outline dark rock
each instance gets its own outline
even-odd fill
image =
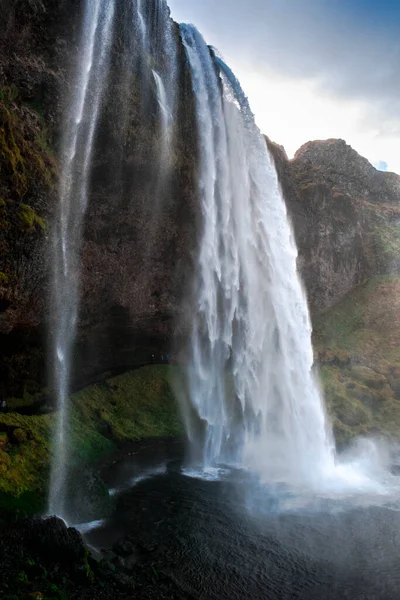
[[[131,555],[135,552],[136,548],[136,547],[131,541],[124,539],[126,540],[121,540],[115,543],[113,547],[113,551],[117,554],[122,557],[127,557]]]
[[[70,564],[87,558],[88,553],[81,536],[77,530],[73,528],[68,528],[64,521],[56,517],[51,517],[45,520],[35,519],[27,521],[26,536],[27,546],[33,551],[39,550],[42,555],[50,557],[56,556],[61,563]]]

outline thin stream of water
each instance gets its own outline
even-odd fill
[[[63,516],[69,449],[69,418],[68,401],[73,343],[74,344],[79,303],[79,259],[83,222],[88,200],[88,190],[94,135],[98,119],[100,104],[106,82],[109,65],[109,52],[112,36],[114,13],[114,5],[106,0],[88,0],[85,6],[85,13],[81,31],[80,54],[76,85],[64,124],[63,145],[61,163],[59,220],[56,226],[53,261],[53,316],[56,327],[53,360],[55,385],[58,405],[58,416],[55,435],[55,453],[51,473],[49,501],[49,512]]]

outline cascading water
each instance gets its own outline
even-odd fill
[[[157,90],[157,96],[160,112],[161,135],[160,158],[161,169],[167,164],[168,156],[168,152],[171,142],[171,133],[170,128],[172,121],[168,100],[163,80],[157,72],[153,70],[153,74]]]
[[[107,100],[107,91],[110,83],[117,89],[118,123],[122,142],[113,156],[113,175],[116,181],[107,181],[110,187],[119,188],[125,163],[123,152],[125,142],[136,128],[139,137],[147,135],[151,127],[160,138],[160,168],[153,168],[159,180],[155,185],[158,189],[165,180],[165,166],[173,141],[172,121],[175,109],[176,44],[166,1],[160,0],[148,5],[136,0],[124,4],[109,0],[85,0],[75,80],[63,127],[59,200],[60,206],[54,234],[52,306],[54,329],[50,367],[52,372],[58,407],[58,417],[54,440],[54,456],[51,473],[49,501],[49,512],[68,518],[66,503],[71,450],[70,444],[71,428],[68,400],[79,307],[80,258],[86,210],[89,202],[93,157],[99,143],[97,133]],[[122,47],[113,44],[116,29],[123,43]],[[149,101],[150,110],[143,105],[145,96]],[[154,118],[157,101],[159,106],[159,115]]]
[[[189,437],[197,449],[197,458],[207,468],[223,463],[245,465],[269,480],[298,481],[318,479],[333,468],[334,460],[333,444],[318,387],[312,372],[313,357],[310,323],[306,299],[296,269],[296,251],[275,169],[265,143],[256,126],[244,95],[232,73],[210,50],[195,28],[182,24],[181,32],[191,70],[196,102],[201,155],[200,190],[204,223],[197,268],[196,296],[197,304],[194,310],[191,346],[192,364],[188,371],[191,410],[186,412]]]
[[[60,182],[60,210],[55,232],[53,294],[53,304],[55,327],[53,363],[56,395],[59,409],[54,444],[55,455],[52,466],[50,486],[49,511],[62,516],[64,512],[66,471],[68,462],[68,400],[72,353],[78,312],[78,271],[83,219],[87,205],[91,158],[94,137],[103,90],[107,79],[109,52],[112,34],[114,11],[113,3],[106,0],[88,0],[86,4],[80,43],[80,57],[76,85],[64,126],[64,132],[61,161],[62,167]]]
[[[173,23],[168,17],[168,8],[165,0],[156,0],[154,4],[154,12],[152,34],[156,61],[163,66],[164,79],[156,69],[152,71],[156,87],[160,114],[161,132],[161,142],[159,154],[160,168],[159,184],[164,186],[168,173],[169,161],[174,141],[174,124],[176,116],[177,58],[177,53],[176,40],[173,29]]]

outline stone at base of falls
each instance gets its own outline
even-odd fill
[[[0,542],[0,562],[1,566],[0,589],[0,597],[4,599],[6,593],[13,594],[19,598],[25,598],[31,593],[30,597],[43,598],[56,598],[60,600],[66,600],[69,596],[66,591],[68,584],[88,586],[92,584],[94,577],[91,566],[90,554],[77,530],[70,528],[60,519],[55,516],[45,520],[29,518],[14,525],[3,527]]]
[[[130,561],[120,555],[116,544],[116,552],[104,551],[101,558],[92,556],[81,535],[73,528],[68,528],[64,521],[56,517],[51,517],[45,520],[30,518],[15,524],[2,525],[0,540],[0,598],[7,600],[27,600],[31,598],[49,600],[131,600],[134,594],[135,599],[158,600],[183,600],[188,597],[182,593],[168,576],[161,573],[156,573],[145,557],[141,560]]]
[[[33,550],[38,549],[45,556],[51,557],[56,555],[60,562],[68,564],[77,560],[83,560],[87,559],[88,553],[81,536],[77,530],[73,528],[68,528],[64,521],[54,516],[45,520],[39,519],[34,519],[26,521],[27,527],[26,541],[29,548]]]

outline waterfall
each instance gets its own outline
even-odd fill
[[[248,467],[269,481],[308,481],[319,478],[334,465],[333,444],[319,389],[312,372],[313,358],[310,321],[306,299],[296,268],[297,253],[275,169],[264,140],[256,126],[245,96],[231,71],[210,49],[196,29],[187,25],[181,25],[181,33],[192,75],[192,84],[196,100],[200,158],[199,192],[201,199],[203,227],[197,264],[191,337],[191,358],[187,373],[190,402],[184,412],[188,435],[194,451],[194,459],[204,467],[215,467],[221,464],[231,464]]]
[[[54,444],[55,455],[52,466],[49,503],[50,512],[62,516],[64,512],[65,488],[68,460],[68,430],[69,426],[68,401],[72,354],[78,313],[78,274],[83,220],[87,205],[93,141],[103,92],[107,79],[114,13],[113,3],[106,0],[87,0],[81,34],[77,78],[64,124],[60,185],[60,208],[55,230],[53,261],[53,305],[55,329],[52,363],[58,407],[58,416]]]
[[[142,8],[142,0],[137,0],[137,12],[136,12],[138,20],[139,26],[142,55],[143,54],[147,53],[148,49],[148,41],[147,28]]]
[[[155,4],[153,22],[153,32],[154,52],[158,66],[163,68],[163,78],[157,70],[152,71],[156,86],[161,119],[160,173],[160,183],[164,186],[168,171],[170,153],[173,149],[174,137],[174,124],[176,117],[177,63],[177,47],[176,40],[173,29],[173,23],[168,14],[168,7],[165,0],[156,0]]]
[[[160,122],[161,128],[160,135],[161,139],[160,150],[160,171],[166,167],[168,163],[168,154],[171,144],[171,133],[170,128],[172,121],[169,104],[165,87],[162,78],[157,72],[153,70],[153,74],[157,90],[157,96],[160,113]]]
[[[111,102],[116,109],[121,144],[112,156],[114,180],[108,182],[111,187],[118,188],[124,175],[124,144],[130,139],[134,152],[142,146],[143,137],[154,131],[160,139],[158,145],[160,167],[155,166],[153,188],[162,191],[166,184],[167,166],[173,142],[173,124],[176,108],[176,41],[166,2],[161,0],[146,4],[139,0],[119,4],[113,0],[85,0],[73,87],[64,117],[60,165],[59,209],[54,227],[52,297],[51,309],[53,326],[51,350],[49,361],[58,408],[53,444],[53,458],[50,481],[49,512],[68,518],[67,497],[71,450],[70,444],[72,425],[68,399],[70,392],[74,349],[79,311],[80,263],[86,211],[89,203],[93,158],[100,122]],[[154,214],[162,199],[156,198],[149,210]],[[114,31],[118,31],[121,48],[113,45]],[[117,91],[118,96],[111,99],[107,94],[109,88]],[[158,102],[159,114],[154,110]]]

